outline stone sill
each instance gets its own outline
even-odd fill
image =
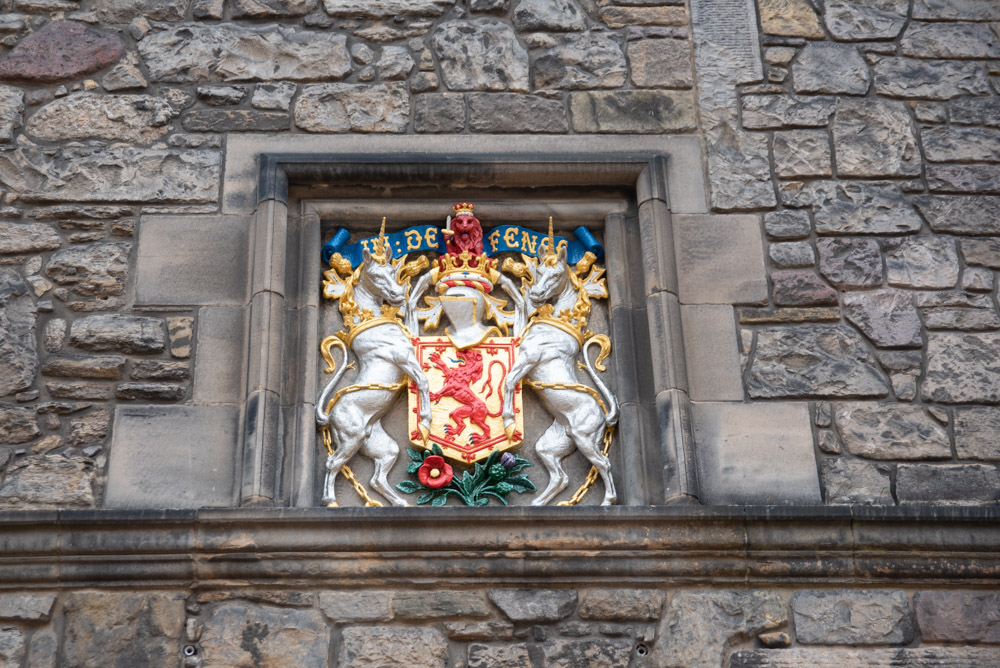
[[[197,511],[11,511],[0,516],[0,589],[35,589],[123,586],[206,588],[352,586],[595,585],[655,585],[698,584],[759,586],[786,583],[842,585],[994,585],[1000,572],[1000,508],[994,507],[690,507],[365,509],[208,509]]]

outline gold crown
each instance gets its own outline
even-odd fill
[[[478,289],[486,293],[491,291],[495,282],[500,279],[496,267],[497,261],[483,254],[475,256],[466,251],[456,255],[446,254],[438,257],[437,275],[434,279],[440,292],[450,287],[464,285]]]
[[[474,204],[469,202],[461,202],[456,204],[452,207],[456,215],[473,215],[474,208]]]

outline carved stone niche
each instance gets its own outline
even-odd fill
[[[353,240],[378,233],[381,217],[387,217],[387,233],[418,224],[442,225],[454,202],[473,201],[485,231],[499,224],[518,224],[543,232],[551,215],[558,235],[585,223],[604,244],[609,298],[595,304],[590,329],[611,336],[612,352],[604,379],[621,404],[621,416],[610,453],[620,505],[655,505],[699,498],[689,423],[687,385],[679,313],[668,182],[679,179],[667,153],[434,154],[260,154],[257,199],[251,242],[251,281],[246,392],[244,396],[240,505],[284,505],[307,507],[319,505],[325,458],[314,417],[317,392],[325,383],[319,341],[341,327],[337,304],[321,297],[321,247],[339,225],[350,229]],[[525,454],[529,459],[533,442],[552,419],[525,390]],[[402,449],[407,446],[405,393],[383,421]],[[566,499],[583,480],[589,465],[578,452],[566,460],[570,483],[559,499]],[[367,483],[372,471],[369,459],[359,455],[349,462],[360,481]],[[362,503],[343,477],[336,488],[341,506]],[[540,491],[548,481],[545,468],[537,464],[526,471]],[[405,476],[408,459],[403,451],[389,479],[393,485]],[[581,503],[597,504],[603,496],[600,480]],[[510,494],[511,504],[529,503],[531,494]]]

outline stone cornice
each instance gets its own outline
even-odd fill
[[[1000,508],[882,508],[697,507],[519,508],[474,509],[249,509],[182,511],[68,511],[5,513],[0,519],[0,582],[4,588],[43,589],[100,586],[213,588],[278,587],[481,585],[683,585],[764,586],[779,585],[973,586],[996,583],[1000,571]]]

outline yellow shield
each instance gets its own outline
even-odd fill
[[[414,339],[417,357],[427,377],[430,388],[432,422],[430,429],[430,442],[440,446],[445,457],[464,463],[485,459],[495,450],[515,449],[523,441],[523,418],[521,385],[516,386],[514,396],[515,432],[508,442],[501,416],[503,381],[514,362],[520,339],[505,337],[490,338],[475,346],[459,351],[447,337],[419,337]],[[419,399],[415,386],[410,383],[408,420],[411,441],[418,447],[423,446],[416,420],[420,412]]]

